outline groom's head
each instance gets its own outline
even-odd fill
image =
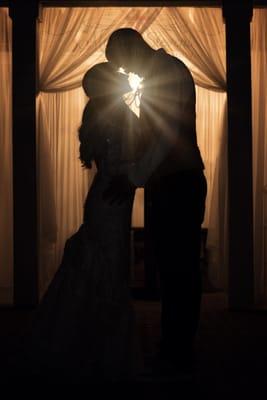
[[[111,63],[117,67],[121,67],[125,68],[128,72],[134,72],[142,75],[143,71],[147,58],[153,50],[144,40],[141,34],[137,31],[133,29],[129,28],[122,28],[113,32],[110,37],[107,44],[106,49],[106,57]]]

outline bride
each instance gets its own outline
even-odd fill
[[[83,77],[83,88],[90,99],[85,107],[79,132],[80,146],[80,158],[84,168],[91,168],[93,160],[98,168],[84,205],[83,222],[78,230],[66,241],[61,263],[57,271],[34,314],[32,324],[25,336],[24,351],[29,368],[50,373],[55,371],[72,376],[85,376],[93,381],[117,381],[133,379],[142,369],[143,364],[139,349],[134,310],[130,297],[129,284],[130,234],[132,208],[136,186],[143,186],[166,151],[166,146],[158,140],[145,148],[143,139],[140,134],[138,119],[123,100],[123,95],[131,90],[127,76],[116,71],[109,62],[94,65]],[[107,194],[117,180],[120,196],[110,202],[111,196]]]
[[[77,232],[67,239],[61,263],[42,300],[35,311],[33,321],[27,336],[25,349],[31,364],[45,371],[63,371],[72,375],[84,375],[95,380],[117,381],[130,379],[138,373],[141,361],[136,332],[135,316],[129,292],[129,261],[131,216],[135,190],[135,186],[125,179],[122,201],[112,203],[105,201],[103,195],[108,188],[112,179],[117,176],[127,175],[128,170],[132,168],[139,151],[139,132],[138,119],[124,102],[122,95],[131,90],[127,76],[115,71],[108,62],[93,66],[83,77],[83,88],[90,98],[83,112],[82,124],[79,130],[80,148],[80,158],[85,168],[91,168],[93,160],[96,164],[98,170],[85,200],[83,222]]]

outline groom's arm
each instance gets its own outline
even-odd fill
[[[174,147],[178,136],[174,132],[174,125],[170,111],[173,106],[173,97],[169,96],[168,89],[166,86],[165,91],[160,97],[158,94],[156,104],[148,98],[144,100],[142,113],[140,111],[140,123],[142,135],[144,136],[144,142],[148,137],[148,144],[144,152],[129,169],[129,173],[128,173],[130,181],[139,187],[143,187],[152,175],[167,157]]]
[[[159,137],[150,144],[149,148],[145,151],[144,155],[130,165],[128,171],[128,177],[131,183],[138,187],[144,187],[147,182],[154,172],[162,162],[167,156],[170,151],[172,146],[169,141],[164,141]]]
[[[154,174],[160,173],[162,169],[170,171],[175,167],[184,149],[187,144],[182,135],[185,123],[184,112],[186,108],[188,93],[188,77],[183,74],[180,70],[181,66],[172,60],[165,65],[164,71],[164,75],[167,79],[161,78],[162,84],[151,89],[148,89],[148,94],[141,99],[140,122],[142,132],[144,136],[148,133],[148,137],[151,137],[150,144],[145,152],[129,170],[129,179],[137,186],[144,186],[151,176]]]

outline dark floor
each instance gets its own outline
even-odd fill
[[[267,310],[259,310],[244,312],[231,312],[227,311],[226,296],[221,293],[210,293],[203,296],[201,321],[196,342],[196,372],[189,381],[182,378],[178,378],[171,382],[176,384],[165,386],[164,392],[171,387],[177,389],[186,388],[194,391],[218,397],[235,394],[244,395],[253,394],[254,399],[267,398]],[[0,334],[0,346],[2,383],[14,383],[24,379],[6,368],[8,358],[16,352],[18,335],[27,327],[31,320],[32,311],[20,310],[8,307],[0,307],[0,314],[1,327]],[[159,338],[159,328],[160,306],[159,301],[143,301],[139,300],[135,302],[142,347],[146,361],[148,365],[156,349]],[[152,383],[160,383],[160,380],[153,380]],[[55,376],[53,383],[63,383],[57,382]],[[43,383],[48,381],[42,379]],[[158,395],[161,389],[157,390]],[[156,390],[154,385],[152,390]]]

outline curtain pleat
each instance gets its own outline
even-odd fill
[[[101,7],[95,8],[44,8],[42,18],[42,22],[39,26],[39,69],[40,73],[39,84],[39,90],[43,92],[54,92],[70,90],[81,86],[81,80],[84,74],[95,62],[95,53],[101,52],[103,61],[105,44],[112,31],[130,25],[142,33],[153,21],[160,14],[161,8],[106,8]]]
[[[223,92],[226,90],[225,55],[225,28],[223,22],[221,9],[217,8],[169,7],[162,11],[160,18],[156,19],[145,32],[145,36],[149,42],[154,43],[158,46],[163,46],[169,53],[179,55],[180,60],[183,60],[190,69],[197,85],[207,89]]]

